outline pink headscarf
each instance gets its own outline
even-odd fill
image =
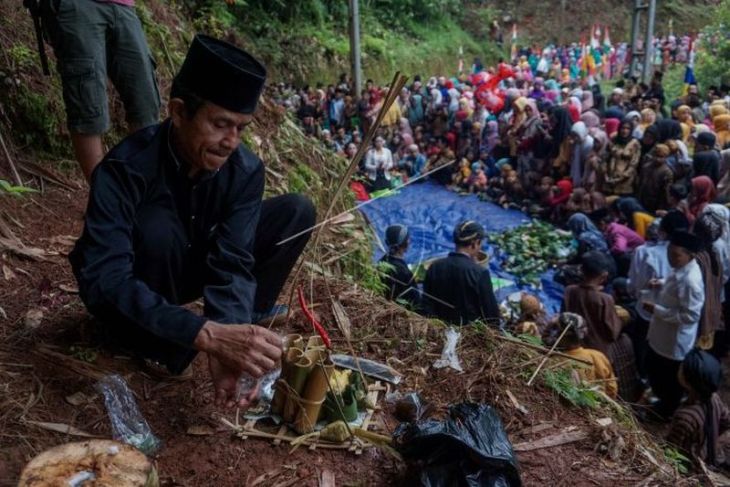
[[[582,111],[584,112],[593,108],[594,106],[594,102],[593,93],[589,90],[583,91],[581,103],[582,107]]]
[[[527,98],[526,101],[526,105],[530,107],[532,111],[532,117],[540,116],[539,115],[540,113],[537,106],[536,102],[537,101],[532,98]]]
[[[598,128],[600,125],[600,118],[595,112],[591,111],[587,111],[580,116],[580,120],[584,122],[586,126],[590,129],[594,128]]]

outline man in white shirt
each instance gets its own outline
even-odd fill
[[[643,308],[652,315],[647,338],[649,346],[646,358],[646,366],[651,388],[659,400],[654,411],[667,420],[674,412],[680,403],[683,393],[677,374],[684,358],[694,346],[697,336],[698,327],[705,297],[702,273],[695,259],[695,254],[700,251],[702,244],[697,237],[686,231],[677,231],[671,237],[667,253],[668,259],[673,271],[663,284],[656,303],[649,301],[643,301]]]
[[[646,379],[645,357],[647,345],[646,340],[649,325],[652,315],[643,308],[642,301],[647,300],[655,302],[659,295],[659,288],[655,286],[656,281],[665,280],[670,274],[672,269],[668,261],[667,252],[669,244],[669,237],[676,231],[689,229],[689,223],[685,215],[681,212],[673,210],[666,214],[664,218],[655,220],[647,230],[647,243],[634,250],[628,276],[629,281],[628,285],[629,291],[636,301],[635,309],[638,315],[638,319],[628,327],[627,331],[633,342],[638,372],[642,378]]]

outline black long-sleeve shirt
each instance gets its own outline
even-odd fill
[[[386,254],[380,261],[389,264],[391,267],[382,275],[382,279],[387,287],[386,292],[386,298],[390,300],[395,301],[400,299],[404,300],[417,309],[420,303],[420,295],[418,291],[414,277],[407,264],[402,258],[394,256],[390,254]]]
[[[195,338],[207,319],[222,323],[250,323],[256,286],[252,271],[254,265],[253,244],[261,207],[264,185],[264,170],[260,159],[241,145],[218,171],[204,173],[191,180],[188,176],[189,168],[176,158],[170,146],[170,120],[148,128],[125,139],[106,156],[93,173],[84,231],[70,256],[82,299],[91,312],[116,315],[163,339],[191,349]],[[150,209],[171,215],[172,223],[187,239],[185,246],[185,262],[194,263],[185,275],[186,281],[199,283],[205,301],[204,316],[199,316],[180,306],[176,297],[162,295],[152,290],[150,284],[140,279],[135,254],[139,214]]]
[[[489,270],[480,266],[465,254],[452,252],[448,256],[433,263],[427,273],[424,283],[424,301],[430,314],[449,323],[457,325],[465,325],[476,320],[483,320],[492,324],[499,319],[499,308],[494,294]]]

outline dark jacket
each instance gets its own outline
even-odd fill
[[[91,312],[101,316],[120,316],[130,323],[160,338],[191,349],[196,336],[207,319],[226,324],[250,322],[256,286],[252,271],[254,265],[253,244],[261,207],[264,184],[264,170],[260,159],[241,145],[217,172],[204,172],[192,180],[188,177],[189,169],[173,155],[169,142],[170,121],[161,124],[147,128],[127,138],[111,151],[93,172],[83,234],[69,257],[78,282],[81,298]],[[139,240],[139,223],[142,217],[159,214],[172,215],[173,224],[187,240],[183,243],[189,268],[185,281],[196,284],[196,289],[183,290],[177,295],[156,292],[153,285],[139,278],[144,262],[134,259]],[[200,316],[178,305],[197,297],[202,292],[205,303],[204,314]]]
[[[404,300],[414,307],[418,307],[420,300],[420,296],[412,273],[403,259],[387,253],[379,262],[388,264],[392,266],[385,270],[382,279],[387,287],[386,292],[386,298],[393,301],[400,300]]]
[[[434,262],[428,270],[424,284],[424,303],[429,314],[454,325],[464,325],[476,320],[488,321],[493,324],[499,317],[499,308],[494,294],[489,271],[479,265],[466,255],[452,251],[448,257]]]

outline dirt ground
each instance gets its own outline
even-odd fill
[[[319,485],[322,472],[333,472],[337,485],[402,485],[413,478],[404,464],[385,452],[369,448],[360,457],[348,452],[298,449],[291,454],[287,446],[274,446],[267,440],[236,438],[214,418],[221,413],[233,421],[234,412],[215,409],[204,356],[195,360],[193,381],[179,383],[155,381],[142,373],[134,361],[96,348],[97,327],[74,292],[74,281],[66,257],[74,237],[81,233],[86,192],[48,188],[46,192],[18,198],[0,195],[0,214],[24,243],[52,253],[42,262],[20,259],[5,252],[0,259],[0,409],[0,485],[14,485],[25,462],[47,448],[79,438],[42,429],[28,421],[64,423],[94,435],[109,437],[111,430],[102,399],[95,391],[90,373],[119,372],[126,378],[146,419],[164,444],[156,458],[163,485],[222,486],[253,485],[264,473],[276,475],[261,485]],[[312,280],[317,312],[333,335],[336,351],[348,352],[331,316],[329,300],[333,295],[342,303],[353,323],[353,343],[357,354],[392,364],[406,376],[399,391],[417,391],[434,406],[434,416],[443,416],[448,405],[467,400],[492,404],[500,414],[513,444],[551,435],[571,426],[589,433],[588,439],[557,447],[540,449],[517,454],[524,485],[636,485],[649,478],[647,485],[661,484],[651,476],[656,470],[646,458],[628,449],[614,461],[609,454],[616,435],[598,427],[594,420],[604,414],[576,409],[561,401],[556,394],[542,387],[525,387],[524,371],[511,365],[501,371],[500,364],[513,364],[521,349],[497,347],[476,334],[464,336],[459,351],[465,373],[430,369],[444,342],[439,329],[399,308],[369,295],[350,284],[332,281],[325,285],[320,277]],[[399,424],[388,408],[377,414],[372,429],[389,433]],[[207,426],[210,434],[196,437],[187,433],[190,426]],[[69,358],[90,351],[96,356],[91,364]],[[309,331],[293,319],[283,332]],[[40,353],[48,349],[70,357],[62,360]],[[67,396],[83,393],[81,403],[69,404]],[[631,433],[622,432],[624,442],[632,444]],[[39,310],[43,313],[40,323],[34,322]]]

